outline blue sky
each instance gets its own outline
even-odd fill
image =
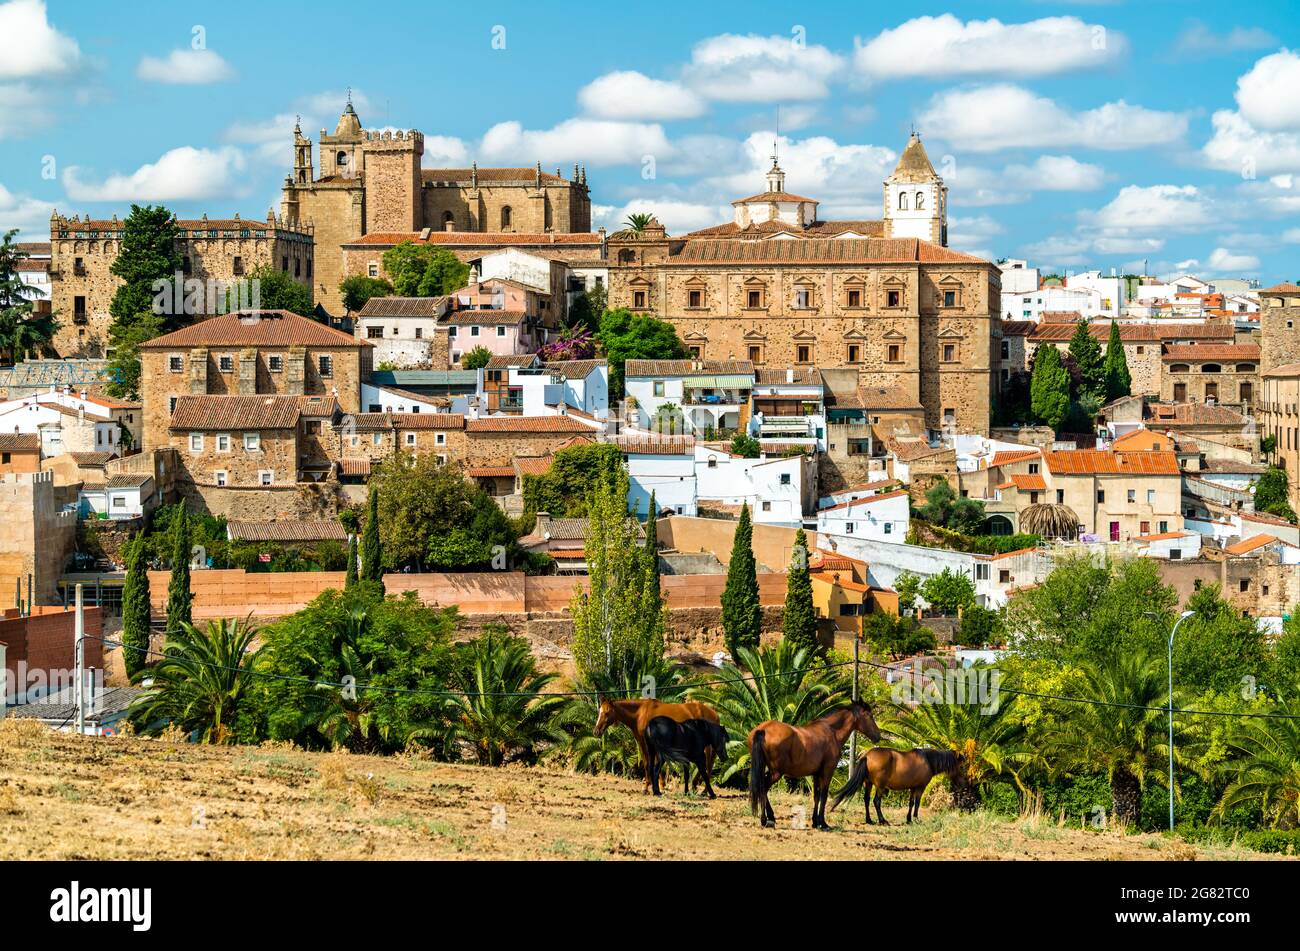
[[[360,16],[354,3],[97,3],[68,0],[0,0],[0,227],[20,227],[29,239],[45,232],[50,211],[124,215],[132,201],[163,202],[182,215],[265,215],[291,162],[290,131],[298,114],[310,135],[335,124],[350,86],[365,126],[417,128],[426,133],[426,165],[531,165],[539,159],[547,170],[585,162],[600,225],[615,225],[633,210],[654,210],[674,234],[727,220],[730,200],[758,191],[776,132],[789,190],[821,199],[823,218],[880,217],[881,184],[914,124],[950,188],[950,230],[954,246],[991,257],[1024,257],[1051,269],[1095,267],[1253,277],[1267,284],[1300,275],[1300,28],[1291,3],[918,3],[901,11],[859,3],[822,3],[795,12],[779,3],[492,4],[491,8],[391,0]]]

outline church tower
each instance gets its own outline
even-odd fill
[[[894,171],[884,182],[884,210],[885,236],[891,238],[917,238],[944,246],[948,244],[946,208],[947,187],[932,165],[918,135],[913,131]]]

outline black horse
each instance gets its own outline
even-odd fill
[[[713,760],[723,756],[729,738],[726,730],[718,724],[702,719],[691,719],[680,723],[662,715],[651,720],[645,732],[648,752],[648,762],[653,794],[660,795],[659,774],[665,762],[683,763],[686,775],[685,790],[690,790],[690,766],[694,765],[704,780],[706,795],[711,799],[717,798],[711,786],[709,765],[704,752],[711,748]]]

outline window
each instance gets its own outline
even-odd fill
[[[274,470],[259,470],[259,484],[263,486],[269,486],[273,484],[274,480]]]
[[[322,377],[332,377],[332,357],[327,355],[321,355],[318,359],[319,372]]]
[[[908,193],[900,191],[898,195],[898,210],[909,210],[909,200]]]
[[[1126,494],[1126,498],[1127,502],[1131,504],[1136,501],[1136,489],[1128,489]]]
[[[794,304],[795,309],[807,309],[812,307],[812,297],[811,290],[806,287],[798,287],[795,289]]]
[[[1001,346],[1001,359],[1009,359],[1010,353],[1009,343],[1006,341],[1002,341]]]
[[[791,475],[788,473],[783,473],[780,477],[780,484],[784,486],[788,486],[792,484],[791,481]]]
[[[700,308],[702,305],[703,296],[701,291],[697,290],[690,290],[688,293],[688,306],[692,308]]]
[[[943,293],[943,306],[946,308],[952,308],[956,306],[957,300],[956,292],[952,290],[945,290]]]
[[[633,294],[633,304],[636,309],[644,309],[646,306],[646,291],[635,291]]]
[[[11,464],[11,452],[4,452],[0,454],[0,464]]]
[[[760,346],[754,345],[748,346],[748,357],[749,361],[756,364],[762,362],[762,351]]]
[[[454,339],[458,336],[458,328],[454,325],[448,327],[448,334],[449,338]]]
[[[1096,493],[1096,501],[1100,504],[1105,502],[1105,491],[1100,489]]]
[[[230,434],[221,433],[216,435],[215,439],[216,443],[216,450],[219,452],[230,452]]]
[[[847,522],[845,525],[845,534],[853,534],[855,529],[855,523],[851,522]]]
[[[1150,521],[1140,521],[1139,534],[1144,537],[1150,533]]]
[[[811,347],[808,345],[800,345],[796,347],[796,363],[811,363]]]
[[[860,289],[851,289],[847,291],[846,306],[850,308],[861,308],[862,292]]]
[[[281,270],[287,273],[289,266],[289,259],[287,255],[282,255],[281,266]]]
[[[506,230],[512,226],[512,211],[511,207],[507,205],[502,207],[500,215],[501,229]]]
[[[893,522],[885,522],[883,526],[883,533],[888,535],[893,533]]]
[[[762,292],[757,290],[751,290],[747,292],[747,307],[751,309],[757,309],[762,307]]]
[[[653,394],[657,397],[663,397],[665,394],[665,381],[653,381]]]
[[[223,487],[227,485],[228,475],[225,470],[218,470],[214,472],[214,482],[216,486]]]
[[[440,432],[435,434],[435,445],[441,446],[446,444],[446,434]]]
[[[470,327],[470,333],[471,337],[476,337],[480,336],[480,332],[481,328],[477,325],[475,325]]]
[[[856,363],[860,362],[860,346],[855,344],[851,344],[847,346],[847,363]]]
[[[367,329],[367,339],[382,339],[383,335],[383,328],[379,326],[369,326]]]
[[[243,434],[243,443],[245,452],[256,452],[260,451],[260,433],[256,432],[249,432]]]
[[[283,368],[283,357],[279,355],[272,355],[268,357],[268,367],[271,372],[281,372]]]
[[[113,495],[111,506],[115,509],[125,509],[127,506],[127,498],[123,495]]]
[[[219,372],[226,373],[233,371],[233,358],[228,355],[221,355],[218,359]]]
[[[1065,495],[1064,490],[1058,489],[1056,492],[1056,503],[1059,505],[1064,504],[1065,500]]]
[[[1239,592],[1247,592],[1249,589],[1249,578],[1242,578],[1239,582]]]
[[[886,306],[893,308],[901,306],[901,292],[897,290],[888,290],[886,297]]]
[[[958,349],[955,344],[947,343],[942,345],[942,361],[950,363],[958,360]]]
[[[375,263],[370,263],[367,269],[369,278],[377,278],[379,275],[379,266]]]
[[[887,348],[887,362],[902,362],[902,346],[898,344],[890,344]]]
[[[177,397],[173,396],[169,398],[169,412],[174,413],[177,401]]]
[[[502,338],[506,337],[507,333],[507,328],[501,324],[496,327],[496,335],[498,338]]]
[[[1005,585],[1011,583],[1011,575],[1009,569],[1000,569],[999,574],[999,584]]]
[[[168,367],[170,372],[179,373],[183,371],[183,357],[179,355],[172,355],[168,357]]]
[[[1166,533],[1168,530],[1168,521],[1160,521],[1158,524],[1160,533]]]
[[[383,439],[382,433],[378,432],[372,433],[372,444],[375,446],[381,446]]]
[[[414,328],[414,338],[417,340],[423,339],[423,328],[418,326]]]
[[[1039,474],[1040,470],[1040,464],[1032,462],[1028,464],[1028,474],[1032,475]]]
[[[914,206],[915,210],[924,210],[925,206],[925,197],[923,192],[917,192],[915,195],[915,202]]]
[[[416,434],[412,432],[404,433],[404,441],[406,446],[413,447],[416,445]]]
[[[204,436],[200,433],[191,433],[189,439],[191,453],[192,452],[198,453],[203,451],[204,447]]]
[[[1147,489],[1147,498],[1146,500],[1148,505],[1154,505],[1156,500],[1156,491],[1153,489]]]
[[[244,273],[244,268],[243,261],[241,256],[234,256],[232,264],[232,271],[235,276],[242,276]]]
[[[74,318],[79,318],[84,321],[87,314],[86,297],[79,295],[74,298]]]
[[[1030,504],[1036,505],[1039,501],[1039,492],[1035,491],[1030,491]]]
[[[983,564],[977,563],[975,566],[975,581],[985,581],[990,580],[990,566],[987,564]]]

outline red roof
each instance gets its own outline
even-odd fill
[[[995,453],[989,462],[989,467],[996,467],[1039,458],[1042,452],[1037,449],[999,451]]]
[[[167,349],[218,346],[284,346],[347,347],[374,346],[366,341],[312,319],[284,310],[247,310],[211,317],[140,344],[142,349]]]
[[[1098,450],[1068,450],[1047,453],[1045,458],[1049,469],[1053,474],[1080,474],[1103,475],[1119,474],[1140,475],[1180,475],[1176,453],[1168,451],[1141,451],[1121,452]]]
[[[592,433],[591,427],[565,416],[555,415],[547,416],[505,416],[480,418],[466,421],[465,428],[470,434],[481,433],[508,433],[513,432],[536,433]]]
[[[835,510],[860,506],[909,495],[909,491],[903,490],[863,497],[826,507],[818,510],[819,514]]]
[[[1010,481],[1018,489],[1024,491],[1043,491],[1047,489],[1046,481],[1041,474],[1016,474],[1010,476]]]
[[[1249,362],[1259,361],[1261,353],[1261,346],[1254,344],[1170,344],[1165,347],[1163,360],[1209,360],[1230,361],[1239,360]]]

